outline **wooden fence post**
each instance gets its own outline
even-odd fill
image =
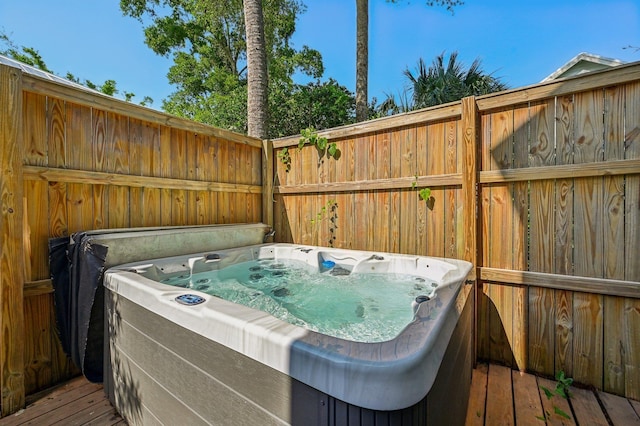
[[[463,158],[462,169],[462,187],[464,203],[463,225],[464,229],[464,259],[472,263],[474,267],[470,274],[469,279],[476,279],[476,274],[478,250],[477,222],[478,200],[478,166],[477,162],[478,156],[478,109],[474,96],[462,98],[462,114],[461,118],[463,133],[463,139],[462,154]]]
[[[22,233],[24,228],[23,203],[23,181],[22,164],[23,160],[22,121],[22,72],[16,68],[0,65],[0,391],[1,417],[12,413],[24,407],[25,401],[24,368],[24,324],[23,301],[24,269],[24,242]]]
[[[263,201],[262,205],[263,207],[262,222],[272,227],[273,229],[274,223],[273,189],[274,180],[273,149],[273,144],[271,140],[263,140],[262,148],[263,154],[262,158],[263,164],[262,184],[263,190],[262,197]]]
[[[479,173],[478,167],[479,137],[479,114],[475,97],[471,96],[462,99],[462,109],[461,118],[463,134],[462,153],[463,158],[462,167],[463,219],[464,259],[472,263],[473,267],[467,279],[474,280],[474,299],[473,352],[474,366],[477,359],[477,336],[478,332],[477,322],[479,310],[479,297],[481,293],[480,284],[477,279],[479,275],[477,272],[479,267],[478,260],[479,199],[478,177]]]

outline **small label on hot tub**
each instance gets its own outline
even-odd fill
[[[192,294],[182,294],[184,295],[177,296],[175,299],[177,302],[186,305],[196,305],[204,302],[206,299],[200,296]]]

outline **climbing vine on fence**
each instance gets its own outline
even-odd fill
[[[337,160],[341,157],[341,152],[338,148],[336,142],[329,143],[326,137],[321,137],[313,127],[311,127],[301,130],[301,136],[298,143],[298,150],[302,150],[305,145],[311,145],[315,147],[318,152],[318,167],[325,157]],[[284,147],[278,154],[277,156],[285,167],[285,171],[288,173],[291,168],[291,159],[289,149],[288,147]]]

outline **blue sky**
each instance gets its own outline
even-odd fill
[[[623,48],[629,45],[640,47],[640,0],[594,0],[538,1],[470,0],[456,8],[453,15],[441,7],[428,7],[420,0],[390,4],[382,0],[369,0],[370,52],[369,98],[377,97],[380,102],[388,93],[397,94],[407,82],[402,74],[407,67],[413,71],[420,57],[430,64],[439,53],[459,52],[458,59],[468,66],[476,58],[482,59],[483,69],[514,88],[534,84],[553,72],[580,52],[588,52],[629,62],[640,61],[640,51]],[[119,90],[136,93],[138,100],[147,95],[154,99],[153,107],[160,108],[162,99],[174,91],[165,78],[172,60],[155,55],[144,43],[142,26],[137,20],[122,16],[118,1],[90,0],[1,0],[0,5],[0,27],[16,44],[36,48],[49,67],[61,76],[69,71],[78,77],[100,83],[108,79],[117,80]],[[325,66],[323,80],[332,77],[353,92],[355,85],[355,0],[303,0],[307,7],[307,12],[300,16],[292,43],[297,48],[307,45],[321,52]]]

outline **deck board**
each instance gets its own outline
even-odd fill
[[[488,365],[486,364],[478,364],[477,368],[473,371],[469,402],[466,417],[466,426],[481,426],[484,424],[487,389]]]
[[[547,397],[541,387],[554,391],[557,382],[547,379],[538,377],[536,379],[544,411],[544,415],[546,419],[547,425],[556,426],[572,426],[576,425],[568,400],[556,395],[551,398]],[[515,403],[519,404],[520,400]]]
[[[491,365],[489,369],[486,406],[486,423],[490,425],[514,425],[513,398],[511,375],[511,370],[507,367],[496,365]]]
[[[601,408],[593,391],[578,388],[574,388],[570,396],[571,398],[571,404],[573,408],[577,423],[586,425],[601,426],[608,426],[609,424]]]
[[[612,422],[617,425],[640,426],[640,419],[634,408],[628,400],[622,397],[601,392],[597,393],[604,406]]]
[[[532,419],[542,418],[543,414],[542,404],[539,393],[537,389],[536,377],[528,374],[523,374],[517,371],[512,371],[513,393],[513,399],[519,403],[514,404],[515,414],[515,420],[517,424],[525,424]]]
[[[568,401],[557,396],[548,400],[540,386],[555,389],[555,381],[516,371],[498,365],[479,363],[473,373],[466,425],[549,425],[640,426],[640,402],[610,394],[576,387],[571,387]],[[89,383],[85,378],[78,377],[56,387],[27,397],[27,408],[0,420],[0,426],[35,425],[60,425],[124,426],[128,425],[110,404],[103,392],[101,385]],[[571,418],[567,419],[557,414],[556,407],[569,414]]]
[[[127,425],[124,421],[110,404],[103,391],[102,385],[88,382],[84,377],[77,377],[61,385],[38,393],[27,398],[27,407],[10,416],[0,419],[0,426],[36,425],[40,426],[57,425],[94,425],[98,426],[117,425]]]
[[[479,363],[473,373],[470,396],[465,426],[478,425],[494,426],[499,424],[520,425],[577,425],[600,426],[640,426],[640,401],[631,400],[615,395],[574,386],[570,388],[569,398],[565,399],[556,395],[548,399],[541,387],[543,386],[553,391],[556,385],[555,381],[525,373],[510,370],[506,367],[492,364]],[[557,409],[569,415],[568,419],[559,414]]]

